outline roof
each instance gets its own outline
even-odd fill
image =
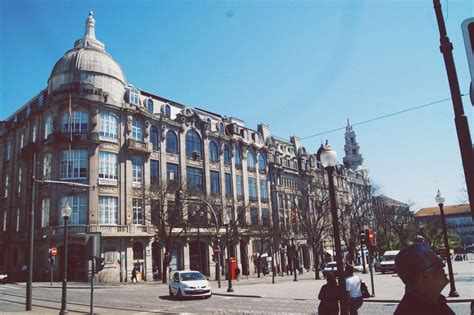
[[[468,204],[459,204],[455,205],[446,205],[443,207],[445,215],[467,214],[471,215],[470,214],[471,212],[470,205]],[[440,211],[439,207],[430,207],[428,208],[422,208],[418,211],[415,213],[415,217],[437,216],[440,215]]]
[[[395,206],[408,207],[408,205],[406,204],[383,195],[377,198],[383,203],[387,205]]]

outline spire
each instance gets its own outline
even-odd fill
[[[91,11],[89,11],[89,15],[86,20],[86,25],[84,38],[90,38],[95,40],[96,39],[95,34],[95,20],[93,16],[93,12]]]
[[[363,158],[359,151],[360,148],[357,142],[356,138],[356,134],[351,125],[349,119],[347,119],[347,125],[345,135],[345,145],[344,147],[345,155],[343,159],[343,163],[348,167],[354,170],[358,169],[363,163]]]

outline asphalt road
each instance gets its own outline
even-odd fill
[[[209,299],[177,300],[168,298],[165,286],[143,285],[131,285],[127,286],[109,287],[96,288],[94,297],[95,301],[94,312],[108,314],[155,313],[167,313],[174,314],[178,313],[225,314],[240,314],[303,313],[307,314],[316,312],[317,300],[299,300],[292,298],[251,298],[235,296],[221,296],[215,295]],[[33,288],[33,309],[41,313],[56,313],[60,309],[61,288]],[[24,310],[25,292],[24,286],[10,284],[0,286],[0,308],[2,314],[6,312],[16,312]],[[73,313],[85,313],[89,312],[90,292],[87,288],[77,289],[70,288],[68,292],[68,310]],[[360,310],[360,314],[392,314],[396,307],[395,303],[370,303],[366,302]],[[457,314],[470,314],[470,303],[451,303],[450,305]]]

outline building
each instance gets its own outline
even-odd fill
[[[119,64],[106,52],[104,44],[95,37],[95,17],[90,13],[86,20],[85,34],[54,66],[46,87],[0,125],[0,175],[2,179],[0,207],[3,225],[0,234],[0,246],[4,254],[0,266],[7,271],[13,280],[26,279],[20,267],[29,263],[27,237],[29,210],[34,209],[34,280],[47,280],[51,272],[57,280],[62,273],[64,224],[60,209],[67,203],[73,209],[69,222],[69,251],[68,260],[69,280],[86,280],[90,265],[87,259],[85,243],[88,234],[100,232],[101,236],[101,255],[106,263],[99,275],[99,281],[128,281],[134,266],[140,271],[139,276],[150,281],[154,269],[162,266],[165,254],[164,241],[157,236],[156,212],[176,207],[173,198],[164,198],[162,210],[154,208],[149,196],[152,188],[175,182],[185,191],[199,190],[201,200],[213,201],[213,213],[206,213],[207,224],[215,214],[215,225],[221,227],[223,222],[236,222],[241,230],[238,242],[228,248],[244,275],[255,272],[255,262],[251,258],[260,249],[245,232],[245,227],[259,225],[268,226],[275,225],[290,226],[295,209],[311,204],[311,193],[305,188],[315,175],[325,178],[316,154],[308,154],[296,136],[287,141],[272,136],[269,127],[261,123],[256,130],[245,127],[244,121],[184,105],[135,87],[128,82]],[[216,235],[193,224],[192,213],[183,211],[179,232],[173,229],[175,236],[170,253],[170,270],[185,269],[199,269],[207,275],[215,275],[215,265],[211,258]],[[336,181],[341,203],[348,199],[348,178],[362,179],[365,186],[370,185],[367,175],[340,165]],[[301,246],[299,252],[308,267],[312,265],[312,259],[304,240],[296,235]],[[51,247],[59,248],[56,263],[50,270],[48,254]],[[280,263],[289,258],[282,254]],[[223,232],[218,228],[217,236]]]
[[[454,232],[458,234],[460,238],[460,244],[463,248],[474,244],[474,223],[472,219],[470,205],[468,204],[458,204],[456,205],[444,205],[445,220],[448,231]],[[422,208],[415,213],[415,221],[422,223],[436,224],[441,226],[440,207],[436,207]]]

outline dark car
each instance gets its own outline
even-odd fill
[[[455,257],[455,261],[463,261],[463,256],[459,254],[458,253]]]
[[[326,278],[326,275],[330,272],[337,272],[337,263],[335,262],[328,262],[325,267],[322,271],[323,277]]]

